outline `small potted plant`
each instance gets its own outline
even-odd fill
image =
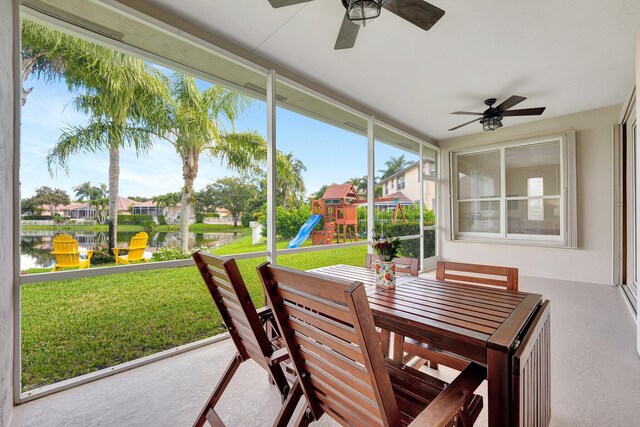
[[[375,273],[376,282],[376,286],[387,288],[391,288],[395,287],[396,281],[396,265],[393,261],[397,254],[400,244],[401,244],[399,239],[388,236],[374,236],[372,247],[380,259],[372,261],[372,267]]]

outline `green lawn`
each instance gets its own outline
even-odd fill
[[[194,267],[188,267],[135,273],[127,273],[98,277],[22,285],[22,379],[24,391],[111,366],[214,335],[223,331],[218,314],[204,285]],[[362,266],[367,246],[354,247],[278,256],[279,264],[303,270],[341,263]],[[265,261],[261,259],[239,260],[239,266],[255,303],[260,307],[263,303],[263,292],[254,267]],[[252,247],[250,234],[244,234],[236,241],[217,250],[224,253],[264,250],[264,246]],[[285,247],[288,242],[279,242],[278,247]]]

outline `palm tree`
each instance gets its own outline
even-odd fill
[[[157,207],[163,210],[163,215],[167,220],[167,213],[163,208],[171,207],[175,207],[179,204],[182,197],[181,192],[175,192],[173,193],[169,193],[162,195],[153,197],[151,201],[155,202]]]
[[[41,25],[24,18],[21,23],[21,106],[25,105],[27,97],[33,88],[25,88],[26,81],[33,76],[47,82],[64,79],[68,85],[70,89],[79,87],[83,85],[86,65],[97,52],[105,49],[88,42]]]
[[[266,145],[262,137],[254,132],[230,132],[225,129],[225,122],[232,127],[235,120],[250,105],[250,99],[244,95],[224,89],[218,86],[213,86],[202,91],[198,88],[194,78],[180,73],[175,73],[171,87],[172,98],[162,116],[163,126],[162,137],[173,145],[182,162],[183,182],[180,216],[180,238],[182,250],[186,252],[188,248],[188,231],[193,195],[193,186],[198,174],[199,162],[202,153],[226,162],[228,168],[243,172],[248,171],[255,167],[258,156]]]
[[[383,180],[393,175],[412,163],[413,162],[405,160],[405,155],[401,155],[397,157],[391,156],[385,163],[386,168],[378,171],[382,173],[381,180]]]
[[[287,154],[278,153],[276,161],[276,180],[277,198],[282,201],[282,205],[285,209],[288,204],[295,206],[303,199],[306,190],[304,180],[302,174],[307,171],[306,166],[290,152]]]
[[[352,184],[358,193],[366,193],[368,188],[368,176],[366,175],[362,177],[356,177],[349,180],[344,183],[348,183]]]
[[[85,70],[84,82],[86,92],[77,96],[73,102],[75,109],[89,115],[89,121],[86,125],[68,127],[64,129],[55,147],[47,155],[49,170],[53,175],[54,166],[60,166],[68,173],[68,160],[73,155],[81,153],[93,153],[99,151],[109,151],[109,217],[113,224],[114,233],[117,233],[117,203],[119,192],[119,162],[120,150],[126,147],[134,148],[137,154],[144,154],[153,144],[153,136],[158,132],[155,119],[168,97],[168,93],[164,76],[157,70],[150,67],[141,60],[121,53],[105,49],[98,49],[93,62]]]
[[[72,188],[76,197],[78,201],[82,202],[86,199],[87,200],[91,200],[92,190],[93,188],[89,180],[76,186]]]

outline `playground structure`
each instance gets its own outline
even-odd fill
[[[320,215],[324,218],[324,226],[322,230],[316,230],[312,231],[312,241],[313,245],[324,245],[333,243],[334,237],[337,243],[349,241],[358,241],[358,227],[357,210],[358,204],[355,203],[359,198],[354,186],[350,184],[335,184],[328,187],[321,199],[312,201],[312,210],[313,214]]]
[[[356,190],[352,184],[334,184],[329,186],[321,198],[317,200],[312,200],[312,215],[300,229],[298,233],[289,243],[288,248],[298,248],[311,235],[313,245],[326,245],[336,243],[358,241],[358,227],[357,208],[362,205]],[[403,222],[408,222],[400,198],[406,198],[401,192],[390,197],[376,199],[375,203],[383,203],[387,206],[395,208],[392,221],[395,225],[398,220],[399,213]],[[313,230],[321,220],[324,220],[322,230]]]

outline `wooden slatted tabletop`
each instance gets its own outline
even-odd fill
[[[463,284],[442,282],[432,279],[417,277],[398,273],[396,289],[384,289],[375,287],[375,276],[373,271],[360,267],[344,265],[335,265],[311,271],[338,279],[352,281],[361,281],[366,285],[369,302],[378,326],[433,345],[444,350],[452,351],[471,360],[486,364],[486,347],[496,333],[508,336],[507,343],[515,341],[517,333],[527,320],[514,322],[512,317],[516,317],[518,307],[526,301],[526,305],[541,301],[541,295]],[[504,328],[510,329],[505,335]]]

